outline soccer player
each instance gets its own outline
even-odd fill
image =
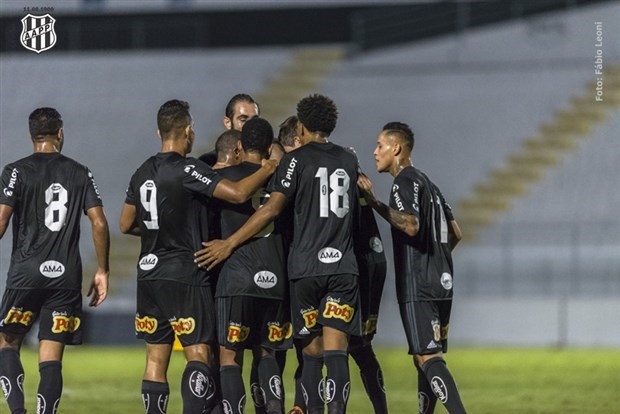
[[[347,350],[349,334],[361,334],[361,322],[359,312],[358,271],[353,248],[352,233],[354,211],[358,206],[356,195],[357,163],[355,156],[327,139],[336,126],[337,110],[332,100],[316,93],[303,99],[297,104],[298,133],[302,146],[283,157],[270,187],[270,199],[236,232],[225,240],[208,242],[208,247],[198,254],[198,263],[213,267],[230,255],[232,251],[262,229],[283,211],[288,201],[294,204],[294,233],[288,261],[288,274],[294,294],[291,298],[292,317],[295,337],[302,340],[304,365],[301,383],[308,397],[308,414],[323,413],[325,401],[330,413],[344,413],[350,387]],[[327,365],[327,379],[322,379],[322,366]]]
[[[225,131],[217,138],[215,146],[216,161],[211,168],[215,169],[219,169],[239,164],[240,160],[238,146],[241,134],[239,130],[231,129]],[[208,163],[207,160],[208,153],[198,158],[201,160]]]
[[[213,341],[215,327],[213,297],[209,285],[209,275],[195,264],[193,253],[208,233],[202,201],[204,197],[213,197],[236,203],[245,202],[264,184],[275,168],[275,162],[268,161],[254,174],[236,183],[223,179],[207,165],[194,158],[185,158],[191,150],[194,140],[193,124],[187,101],[171,100],[161,106],[157,114],[158,133],[162,141],[161,152],[145,161],[131,178],[120,220],[121,232],[141,236],[141,249],[138,267],[137,311],[135,320],[137,337],[146,340],[147,362],[142,385],[142,393],[147,414],[166,412],[169,389],[166,375],[175,332],[183,346],[187,362],[182,381],[183,413],[201,413],[204,406],[209,413],[214,403],[214,386],[210,368],[212,360],[211,349],[207,344]]]
[[[367,202],[365,198],[360,193],[360,218],[354,233],[354,246],[359,272],[360,305],[362,320],[362,336],[352,336],[349,345],[349,351],[359,368],[363,384],[373,406],[375,414],[387,414],[387,404],[382,370],[372,347],[372,341],[376,333],[379,309],[387,271],[387,264],[381,237],[372,207]]]
[[[83,211],[91,222],[93,241],[97,258],[97,268],[88,292],[91,297],[89,306],[99,306],[107,297],[109,272],[109,231],[100,196],[92,174],[88,168],[61,154],[64,141],[63,121],[58,111],[52,108],[38,108],[29,115],[29,130],[35,153],[5,167],[0,178],[0,239],[4,234],[13,216],[13,251],[0,311],[0,382],[12,414],[25,414],[23,386],[24,372],[20,359],[20,349],[24,339],[36,320],[40,320],[39,335],[39,365],[40,379],[37,398],[37,414],[56,414],[63,389],[62,372],[62,359],[65,345],[77,345],[82,343],[82,265],[79,250],[80,218]]]
[[[372,191],[372,182],[364,175],[360,175],[358,183],[368,203],[391,224],[393,242],[397,297],[402,320],[409,346],[409,354],[413,355],[418,374],[419,413],[433,413],[438,398],[451,414],[466,413],[457,386],[443,358],[443,353],[447,352],[448,327],[453,293],[453,266],[451,252],[461,238],[461,233],[450,208],[437,186],[423,173],[412,165],[411,158],[414,142],[414,135],[409,127],[402,123],[389,123],[379,135],[374,155],[378,172],[389,172],[394,177],[389,206],[377,200]]]
[[[241,93],[233,96],[229,101],[225,109],[225,116],[223,120],[226,129],[233,129],[238,131],[242,131],[243,125],[250,119],[260,114],[260,109],[258,103],[248,94]]]
[[[224,411],[228,413],[243,413],[245,393],[242,377],[243,353],[244,349],[252,349],[257,367],[258,383],[252,391],[260,397],[256,402],[269,414],[282,414],[282,383],[280,371],[275,358],[275,349],[280,347],[292,333],[288,303],[284,300],[287,293],[287,281],[284,260],[284,248],[279,230],[273,224],[266,227],[233,253],[222,265],[217,285],[216,300],[218,319],[218,341],[220,345],[220,366]],[[273,138],[273,130],[266,120],[255,117],[244,123],[240,145],[241,164],[219,170],[220,175],[233,181],[243,179],[258,170],[262,160],[268,158]],[[222,236],[227,237],[239,229],[269,196],[262,188],[246,203],[238,205],[222,202],[214,203],[213,208],[219,211],[221,219]]]
[[[301,146],[300,137],[299,139],[297,128],[298,120],[297,116],[294,115],[289,117],[283,122],[279,126],[278,140],[284,149],[285,152],[288,153],[293,150]]]

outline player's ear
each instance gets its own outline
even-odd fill
[[[396,142],[393,145],[393,152],[395,156],[401,155],[400,154],[403,150],[403,148],[401,144]]]
[[[233,125],[232,124],[232,120],[229,118],[225,116],[223,119],[223,121],[224,125],[227,130],[231,130]]]
[[[184,130],[186,137],[189,138],[191,134],[191,127],[192,129],[191,125],[187,125]]]
[[[160,139],[162,139],[162,136],[159,129],[157,129],[157,134]]]

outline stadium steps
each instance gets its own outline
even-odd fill
[[[470,194],[457,203],[458,220],[464,236],[464,241],[474,242],[484,229],[493,225],[502,213],[510,209],[517,198],[525,195],[533,185],[544,178],[546,172],[559,164],[565,155],[577,149],[580,141],[592,134],[595,127],[606,121],[609,111],[614,108],[620,106],[620,66],[609,66],[603,73],[603,101],[595,102],[596,80],[589,82],[582,94],[571,99],[567,108],[557,112],[552,120],[539,126],[536,136],[524,140],[519,150],[507,156],[503,167],[492,170],[483,180],[475,184]]]

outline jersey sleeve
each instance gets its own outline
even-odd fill
[[[402,174],[397,176],[394,182],[396,190],[391,193],[392,200],[397,207],[399,211],[414,215],[419,218],[420,195],[423,188],[422,180],[418,177],[414,176],[405,176]]]
[[[14,207],[19,197],[19,170],[15,167],[11,165],[7,165],[4,169],[0,178],[0,188],[2,188],[0,195],[0,204],[10,205],[8,206]]]
[[[93,175],[91,171],[87,168],[87,174],[86,191],[84,203],[84,213],[91,208],[101,206],[103,205],[101,197]]]
[[[222,176],[205,163],[195,158],[187,158],[183,171],[183,187],[187,190],[193,193],[197,193],[211,198],[217,185],[223,178]]]
[[[286,154],[281,160],[275,173],[267,188],[268,193],[277,192],[284,194],[289,200],[294,197],[297,187],[299,174],[299,170],[301,166],[294,154]]]
[[[126,190],[126,194],[125,203],[129,205],[137,205],[136,200],[134,183],[136,174],[135,176],[135,173],[130,180],[130,182]]]
[[[447,202],[445,198],[439,189],[437,189],[437,192],[447,221],[452,221],[454,220],[454,216],[451,207]]]

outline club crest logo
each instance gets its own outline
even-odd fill
[[[20,37],[20,41],[25,48],[38,54],[50,49],[56,44],[57,38],[54,28],[54,25],[56,21],[51,15],[47,14],[40,16],[36,16],[28,13],[24,18],[21,19],[22,25],[22,31]]]

